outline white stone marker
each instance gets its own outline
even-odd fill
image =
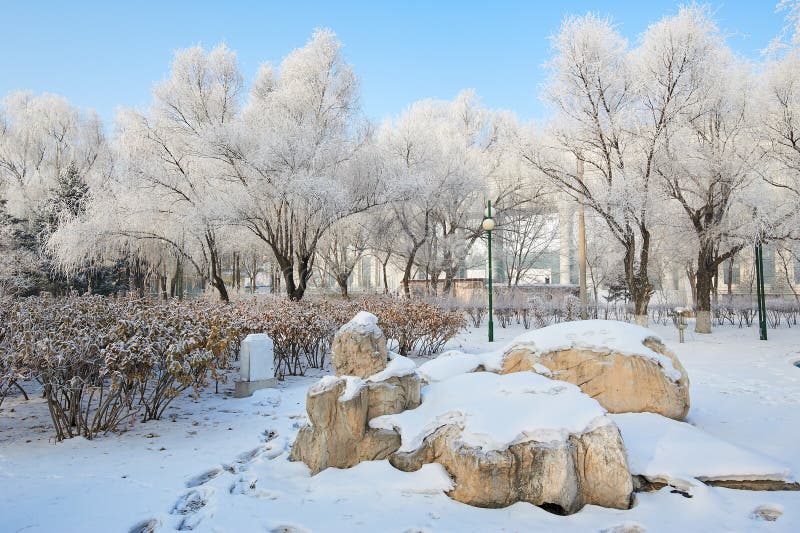
[[[266,334],[249,334],[242,342],[240,350],[240,380],[235,382],[234,396],[238,398],[250,396],[256,390],[278,386],[274,373],[274,349],[272,339]]]

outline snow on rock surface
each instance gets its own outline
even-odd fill
[[[345,388],[339,397],[339,401],[348,401],[355,397],[367,383],[378,383],[386,381],[392,378],[399,378],[415,374],[417,369],[416,364],[413,360],[390,351],[389,356],[391,359],[385,369],[365,379],[355,376],[336,376],[330,375],[324,376],[317,382],[309,388],[309,395],[315,395],[333,389],[341,380],[346,382]]]
[[[417,369],[416,363],[412,360],[406,357],[393,352],[389,352],[389,356],[390,360],[385,369],[368,377],[366,381],[373,382],[381,382],[393,377],[403,377],[415,373]]]
[[[436,358],[426,362],[419,366],[418,371],[420,375],[426,382],[430,383],[443,381],[457,375],[472,372],[482,366],[482,359],[479,355],[473,354],[467,354],[456,350],[452,350],[441,354]]]
[[[332,345],[331,363],[337,376],[349,375],[366,378],[385,369],[387,365],[387,340],[377,323],[377,317],[370,313],[362,311],[336,332]]]
[[[428,383],[443,381],[460,374],[472,372],[481,369],[492,372],[500,372],[503,367],[503,351],[480,353],[466,353],[456,350],[451,350],[441,354],[434,359],[428,361],[419,366],[417,370],[421,377]],[[543,371],[538,373],[546,375]]]
[[[375,429],[398,430],[401,436],[402,444],[399,451],[408,452],[419,448],[425,438],[444,425],[455,424],[461,428],[461,438],[466,445],[481,448],[485,451],[500,451],[513,444],[534,440],[541,442],[564,441],[572,434],[580,434],[598,426],[611,423],[604,410],[596,401],[582,393],[578,387],[568,383],[551,380],[530,372],[521,372],[507,375],[479,372],[458,375],[442,382],[430,384],[422,389],[422,403],[417,409],[371,419],[370,426]]]
[[[583,391],[612,413],[637,412],[653,412],[679,420],[685,419],[690,406],[688,376],[676,355],[669,351],[657,334],[651,330],[632,324],[602,319],[561,323],[525,333],[511,342],[503,354],[501,373],[533,371],[580,386]]]
[[[612,351],[621,355],[646,357],[657,363],[673,381],[678,381],[682,374],[674,365],[671,358],[656,351],[646,345],[645,341],[652,340],[663,344],[662,339],[653,331],[644,327],[625,322],[595,319],[581,321],[565,322],[530,331],[514,339],[505,350],[506,353],[522,345],[540,354],[572,349],[582,349],[597,352],[605,352]]]
[[[690,485],[693,479],[704,481],[726,480],[741,481],[765,480],[790,482],[794,481],[787,466],[767,456],[738,447],[713,436],[689,424],[677,421],[651,413],[630,413],[612,415],[622,434],[626,447],[629,467],[632,474],[644,476],[649,481],[667,483],[678,486]]]
[[[341,329],[355,331],[361,334],[372,334],[376,336],[383,335],[382,331],[378,325],[378,320],[375,315],[366,311],[360,311],[347,323],[342,326]]]
[[[503,375],[487,372],[461,374],[424,387],[421,405],[415,409],[371,419],[371,430],[399,431],[401,443],[397,451],[388,457],[391,465],[409,473],[433,462],[442,464],[455,481],[454,489],[447,494],[455,500],[479,507],[505,507],[521,501],[541,506],[562,514],[573,514],[588,504],[627,510],[631,503],[632,481],[627,465],[624,447],[619,431],[600,405],[574,385],[548,379],[532,372]]]
[[[402,411],[419,405],[421,381],[416,372],[416,364],[408,358],[391,353],[392,360],[383,370],[365,378],[350,375],[340,376],[325,376],[309,388],[306,400],[306,408],[310,423],[301,429],[292,448],[291,459],[304,462],[315,474],[329,467],[349,468],[368,460],[385,459],[400,446],[399,436],[394,432],[371,429],[367,425],[371,418]]]

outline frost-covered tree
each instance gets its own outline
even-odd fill
[[[37,255],[22,243],[25,234],[24,221],[9,214],[6,209],[6,200],[0,200],[0,299],[9,296],[14,296],[28,292],[35,286],[35,274],[37,270]]]
[[[118,134],[114,144],[117,157],[113,178],[94,191],[84,213],[60,228],[51,241],[51,246],[63,264],[73,265],[90,258],[107,258],[130,255],[144,257],[152,264],[170,262],[178,268],[182,263],[194,269],[198,276],[209,281],[224,302],[228,300],[228,293],[221,275],[221,255],[226,225],[226,214],[222,200],[226,165],[218,159],[218,148],[225,129],[236,117],[242,81],[234,54],[222,45],[208,52],[197,46],[176,52],[169,76],[154,88],[152,105],[146,114],[130,109],[120,112],[117,121]]]
[[[402,258],[402,285],[405,295],[410,294],[409,284],[415,266],[419,266],[435,289],[441,274],[445,277],[444,291],[448,292],[471,247],[480,235],[478,230],[484,200],[490,193],[490,184],[503,156],[510,151],[502,142],[509,119],[503,115],[491,113],[480,106],[473,91],[463,91],[452,101],[418,101],[393,122],[386,122],[379,131],[378,140],[390,189],[395,195],[390,207],[393,218],[393,226],[397,228],[396,255]]]
[[[81,263],[81,277],[66,277],[58,270],[46,248],[47,239],[60,225],[64,218],[73,216],[83,210],[89,187],[100,184],[105,180],[110,168],[108,150],[101,123],[94,113],[81,111],[68,103],[66,99],[51,95],[35,96],[29,93],[17,92],[10,95],[0,104],[0,201],[4,205],[0,231],[4,234],[4,247],[7,254],[17,254],[19,261],[9,261],[0,274],[0,278],[16,279],[12,284],[19,288],[23,284],[28,292],[43,290],[59,292],[71,287],[84,289],[98,277],[86,272],[89,265]]]
[[[341,294],[345,299],[349,299],[348,287],[352,272],[367,250],[371,240],[370,236],[374,229],[369,227],[369,219],[357,216],[353,216],[338,222],[323,235],[317,248],[320,270],[324,275],[328,275],[336,282]]]
[[[784,14],[785,23],[778,35],[773,38],[768,45],[762,52],[769,58],[773,59],[780,56],[787,51],[800,46],[800,0],[779,0],[776,6],[776,12]]]
[[[520,149],[524,137],[529,134],[529,128],[521,128],[512,122],[502,143],[506,145],[491,179],[493,215],[496,225],[494,236],[496,261],[503,273],[508,287],[517,286],[550,248],[558,232],[555,201],[556,191],[542,173],[526,164]]]
[[[565,192],[599,215],[624,251],[623,263],[625,280],[634,304],[637,322],[646,324],[648,303],[654,290],[649,274],[650,251],[657,218],[654,212],[658,207],[654,161],[666,143],[669,129],[679,118],[682,111],[695,102],[707,66],[706,55],[714,44],[704,26],[692,23],[699,9],[691,7],[650,26],[642,36],[640,45],[632,50],[610,21],[593,15],[567,18],[553,41],[553,56],[549,64],[551,75],[545,92],[555,112],[549,134],[527,149],[526,156],[530,163],[546,175]],[[575,170],[575,159],[583,160],[586,171],[582,178]]]
[[[703,10],[694,8],[681,11],[677,20],[695,40],[706,39],[705,74],[696,91],[696,97],[681,111],[679,120],[670,126],[666,143],[654,163],[666,193],[679,207],[695,236],[698,247],[694,285],[697,310],[696,332],[711,333],[711,295],[720,265],[737,254],[747,243],[752,230],[747,227],[752,221],[748,199],[755,192],[751,186],[758,157],[757,142],[754,125],[755,103],[754,79],[748,65],[733,55],[723,42],[716,27]]]
[[[758,167],[760,176],[773,189],[771,197],[779,200],[766,208],[772,210],[772,219],[778,227],[772,226],[772,231],[780,236],[800,237],[800,219],[797,215],[800,205],[800,47],[788,52],[785,56],[768,64],[761,78],[762,105],[759,114],[762,157],[765,165]]]
[[[276,69],[269,65],[262,67],[253,85],[241,124],[228,138],[219,158],[229,163],[229,208],[236,222],[251,231],[269,246],[283,275],[287,297],[295,300],[302,299],[312,272],[316,251],[322,237],[334,224],[379,202],[381,197],[378,163],[366,147],[369,136],[360,119],[357,78],[341,52],[341,44],[331,31],[319,30],[306,45],[290,53]]]
[[[529,201],[516,199],[512,206],[506,207],[501,203],[495,211],[498,228],[495,234],[496,238],[498,257],[508,287],[516,287],[535,266],[537,262],[550,248],[558,233],[558,228],[551,204],[544,198],[536,198]]]

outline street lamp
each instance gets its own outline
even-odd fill
[[[767,340],[767,318],[765,302],[764,274],[763,257],[763,250],[761,241],[759,240],[755,247],[756,274],[759,326],[760,340]]]
[[[765,300],[764,273],[762,244],[764,240],[763,235],[760,231],[755,246],[755,265],[756,275],[757,297],[759,324],[760,340],[767,340],[767,318]],[[757,208],[753,208],[753,219],[758,221],[759,219]]]
[[[482,229],[487,232],[488,250],[488,302],[489,306],[488,313],[488,338],[489,342],[493,342],[493,316],[492,299],[493,295],[492,284],[492,257],[491,236],[492,232],[495,228],[495,223],[492,217],[493,214],[491,206],[491,200],[489,200],[487,206],[481,226]]]

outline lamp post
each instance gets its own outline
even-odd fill
[[[495,228],[495,223],[492,217],[493,214],[491,206],[491,200],[489,200],[485,211],[485,215],[481,225],[482,229],[487,232],[488,260],[488,338],[489,342],[493,342],[493,313],[492,300],[493,296],[492,281],[492,253],[491,238],[492,232]]]
[[[759,324],[760,340],[767,340],[767,325],[765,299],[764,277],[763,256],[763,251],[761,242],[759,241],[755,248],[756,273],[757,291],[758,310]]]

